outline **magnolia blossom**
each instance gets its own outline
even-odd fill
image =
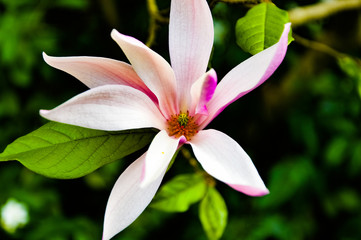
[[[87,85],[91,89],[76,96],[52,110],[41,110],[41,115],[47,119],[88,128],[111,131],[145,128],[156,128],[160,130],[154,138],[147,151],[124,171],[115,183],[107,204],[104,223],[103,239],[108,240],[132,223],[148,205],[157,191],[168,166],[177,149],[186,143],[191,146],[195,156],[206,172],[238,191],[251,196],[261,196],[269,193],[247,153],[232,139],[224,133],[211,129],[203,129],[228,105],[260,85],[274,72],[284,58],[287,48],[290,24],[286,24],[282,35],[278,43],[244,61],[233,69],[217,84],[216,72],[212,69],[206,72],[213,43],[214,31],[211,13],[206,0],[172,0],[171,4],[169,34],[169,46],[171,65],[159,55],[136,39],[113,30],[111,35],[126,55],[131,64],[106,58],[92,57],[51,57],[44,54],[44,59],[49,65],[69,73]]]

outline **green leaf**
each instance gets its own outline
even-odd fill
[[[108,163],[112,162],[128,155],[142,148],[152,140],[155,134],[155,130],[149,129],[134,130],[114,132],[103,131],[84,128],[55,122],[51,122],[24,136],[19,138],[12,143],[8,145],[4,152],[0,154],[0,161],[17,160],[30,170],[48,177],[64,179],[77,178],[85,175]]]
[[[354,79],[355,79],[357,85],[357,89],[360,96],[361,96],[361,60],[359,59],[354,59],[350,57],[344,56],[346,57],[342,57],[338,58],[338,63],[341,69],[350,77]]]
[[[182,174],[184,175],[179,175],[161,187],[160,190],[155,197],[150,206],[156,209],[165,211],[170,212],[182,212],[187,211],[190,205],[201,200],[205,196],[207,186],[204,177],[198,174]]]
[[[209,240],[216,240],[221,238],[223,234],[225,228],[227,224],[227,220],[228,214],[227,208],[225,202],[219,192],[213,187],[209,187],[206,195],[200,204],[199,211],[199,215],[203,228],[207,235]]]
[[[328,145],[325,150],[325,160],[328,165],[332,167],[336,167],[340,166],[343,161],[347,156],[348,151],[348,147],[350,143],[348,139],[342,136],[338,136],[329,141]]]
[[[56,7],[61,7],[73,9],[86,9],[84,8],[88,7],[89,3],[87,0],[59,0],[54,3],[55,8]]]
[[[289,22],[288,12],[284,10],[279,9],[272,3],[262,3],[250,9],[244,17],[239,19],[236,24],[236,42],[243,50],[252,54],[256,54],[278,42],[282,33],[284,28],[284,24]],[[293,40],[291,30],[289,36],[289,43]]]
[[[297,198],[297,194],[301,194],[304,190],[304,188],[317,187],[316,181],[317,177],[316,170],[313,164],[312,159],[306,157],[300,156],[294,156],[289,158],[274,165],[271,171],[270,176],[270,180],[267,185],[271,193],[268,195],[257,199],[258,204],[260,209],[275,208],[280,206],[285,203],[293,200]]]

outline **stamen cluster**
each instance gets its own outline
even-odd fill
[[[168,132],[169,136],[173,136],[177,138],[184,136],[189,142],[194,135],[198,133],[198,124],[194,121],[194,117],[189,115],[188,110],[186,114],[181,112],[179,114],[173,115],[167,120],[168,126]]]

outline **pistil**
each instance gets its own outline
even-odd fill
[[[171,115],[171,117],[167,120],[168,126],[168,132],[169,136],[173,136],[177,138],[184,136],[189,142],[194,135],[198,133],[198,124],[194,121],[194,117],[193,116],[189,116],[189,113],[184,113],[180,113],[175,115]]]

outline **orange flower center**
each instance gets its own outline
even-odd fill
[[[169,136],[173,136],[177,138],[184,136],[189,142],[194,135],[198,133],[198,124],[194,121],[194,117],[193,116],[189,116],[188,113],[184,113],[180,113],[175,115],[171,115],[171,117],[167,120],[168,126],[168,132]]]

